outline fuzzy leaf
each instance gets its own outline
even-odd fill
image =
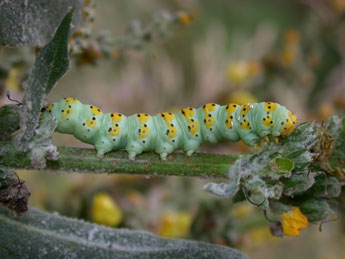
[[[316,173],[312,172],[305,171],[301,173],[293,173],[290,178],[281,180],[284,184],[284,194],[288,196],[294,196],[294,195],[302,193],[309,189],[314,183],[315,181],[315,174]]]
[[[5,105],[0,108],[0,140],[4,140],[10,136],[13,132],[19,129],[19,115],[20,107],[17,105]]]
[[[333,176],[321,175],[317,177],[316,176],[316,181],[315,183],[309,191],[310,195],[328,198],[332,198],[337,197],[340,195],[342,186],[340,182],[338,181],[336,177]]]
[[[292,171],[294,167],[294,163],[290,159],[286,159],[277,157],[277,158],[274,159],[270,165],[271,169],[279,174],[286,174]]]
[[[333,146],[333,151],[331,156],[329,159],[329,163],[332,169],[338,171],[342,173],[344,179],[345,179],[344,174],[345,176],[345,117],[343,117],[333,116],[329,121],[327,128],[332,135],[335,140]]]
[[[38,123],[41,110],[46,96],[56,83],[63,75],[67,71],[69,64],[68,53],[67,49],[68,39],[73,10],[71,10],[66,15],[60,24],[53,38],[39,53],[36,59],[34,67],[29,79],[24,98],[23,105],[23,109],[21,113],[20,126],[21,128],[15,138],[15,144],[18,150],[26,151],[29,143],[33,136]]]
[[[60,216],[55,213],[51,214],[31,208],[25,215],[19,218],[12,217],[10,211],[4,208],[0,208],[0,254],[3,257],[38,258],[229,258],[240,259],[249,257],[236,250],[226,247],[199,242],[183,240],[160,238],[150,233],[142,231],[132,231],[124,229],[115,229],[106,227]]]
[[[5,46],[18,47],[24,44],[27,44],[35,46],[43,46],[50,40],[53,35],[56,28],[66,12],[74,7],[76,11],[72,26],[77,27],[78,21],[81,20],[84,0],[56,0],[52,1],[40,0],[31,1],[23,0],[12,0],[8,1],[4,0],[0,0],[0,46]]]
[[[35,168],[40,169],[46,167],[46,156],[50,160],[57,160],[58,156],[58,152],[56,146],[52,145],[51,136],[55,129],[58,123],[56,118],[51,115],[43,121],[38,129],[36,129],[34,138],[29,142],[30,157],[31,163]]]
[[[326,200],[322,199],[318,199],[310,198],[301,203],[299,207],[302,213],[307,217],[310,222],[318,222],[324,220],[329,220],[329,217],[334,213],[330,208]]]

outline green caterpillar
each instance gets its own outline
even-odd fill
[[[165,112],[152,116],[145,113],[139,113],[127,117],[119,113],[103,113],[98,107],[83,104],[74,98],[66,98],[50,105],[44,113],[51,113],[58,121],[56,132],[71,134],[83,142],[94,145],[97,151],[97,155],[101,157],[112,150],[125,149],[129,154],[131,161],[139,154],[146,151],[154,151],[160,155],[161,159],[165,160],[168,154],[180,149],[184,150],[188,155],[192,155],[202,143],[209,142],[213,143],[224,140],[237,141],[241,140],[249,146],[256,146],[268,135],[286,137],[294,131],[297,121],[297,117],[283,106],[272,102],[264,102],[244,105],[230,104],[223,106],[212,103],[206,104],[198,109],[192,108],[186,108],[176,113]]]

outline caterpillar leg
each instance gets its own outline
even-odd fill
[[[160,158],[164,161],[168,160],[167,159],[167,157],[168,153],[160,153]]]
[[[273,136],[273,139],[276,145],[279,145],[279,138],[275,136]]]
[[[261,140],[257,135],[253,133],[249,133],[249,134],[242,136],[241,137],[242,141],[246,144],[253,147],[259,144]]]
[[[264,141],[268,144],[270,144],[270,140],[268,136],[267,135],[263,137]]]
[[[138,153],[134,151],[128,151],[129,155],[129,159],[132,161],[136,159],[135,158]]]
[[[97,151],[97,157],[100,158],[104,158],[104,154],[110,152],[112,150],[111,146],[107,146],[103,144],[101,145],[95,145],[95,147]]]
[[[188,150],[186,153],[187,156],[192,156],[192,154],[196,151],[192,150]]]

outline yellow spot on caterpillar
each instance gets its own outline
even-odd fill
[[[234,119],[233,115],[229,115],[227,118],[225,124],[226,122],[226,128],[228,129],[232,129],[233,124],[234,122],[234,121],[233,117]]]
[[[101,114],[101,110],[98,108],[92,105],[90,106],[91,112],[92,114],[96,115],[100,115]]]
[[[295,126],[297,124],[298,120],[297,116],[293,113],[291,112],[289,112],[289,116]]]
[[[113,126],[108,129],[109,135],[109,136],[114,137],[114,136],[118,136],[120,132],[120,128],[118,124],[117,124]]]
[[[283,125],[282,127],[281,134],[284,137],[291,135],[291,134],[295,129],[296,128],[298,119],[296,115],[295,115],[291,112],[289,112],[289,117]]]
[[[163,118],[166,123],[170,123],[173,119],[174,121],[175,116],[171,113],[169,112],[165,112],[160,114],[162,118]]]
[[[92,119],[96,117],[94,117],[90,119],[85,122],[86,126],[90,127],[91,128],[95,127],[97,125],[97,121],[94,119]]]
[[[122,119],[122,117],[123,115],[119,113],[111,113],[111,120],[113,124],[116,123],[120,122]]]
[[[199,128],[198,123],[194,120],[189,119],[188,122],[188,129],[193,136],[195,135]]]
[[[68,108],[61,111],[62,112],[61,116],[63,119],[67,119],[69,117],[73,114],[73,110],[72,108]]]
[[[54,108],[54,104],[53,103],[49,105],[47,109],[50,111]]]
[[[182,109],[181,112],[183,116],[187,118],[192,117],[195,113],[195,109],[191,108],[184,108],[186,109]]]
[[[214,103],[207,103],[209,104],[205,104],[203,107],[203,110],[206,112],[214,111],[216,108],[216,104]]]
[[[235,112],[237,108],[238,105],[236,104],[230,103],[232,104],[228,104],[226,107],[226,111],[230,114],[231,112],[231,114]]]
[[[139,131],[139,138],[141,139],[146,138],[149,134],[149,129],[146,124],[144,125],[143,125],[139,128],[138,133]]]
[[[73,98],[64,98],[66,104],[67,103],[77,104],[78,100],[77,102],[77,99]]]
[[[277,103],[270,102],[266,102],[268,103],[265,103],[265,111],[268,112],[275,111],[277,107]]]
[[[172,124],[168,126],[167,134],[169,139],[170,139],[174,138],[177,134],[178,131],[177,130],[176,126],[175,126]]]
[[[244,121],[240,123],[241,129],[246,130],[252,129],[251,128],[250,123],[249,122],[244,120]]]
[[[214,126],[214,120],[213,116],[209,113],[206,113],[205,116],[204,122],[207,128],[210,128],[213,124]]]
[[[150,116],[148,114],[144,113],[138,113],[137,116],[139,122],[142,123],[146,123],[150,118]]]
[[[273,121],[271,117],[270,116],[266,116],[268,117],[262,119],[262,124],[267,127],[272,126],[273,126]]]
[[[241,115],[245,115],[249,112],[250,108],[251,107],[247,104],[245,104],[244,106],[243,104],[241,111]]]

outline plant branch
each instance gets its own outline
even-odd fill
[[[169,156],[167,161],[160,160],[158,155],[154,153],[145,153],[140,155],[133,161],[129,160],[127,152],[123,151],[118,151],[109,153],[102,159],[97,158],[95,150],[87,148],[58,147],[59,159],[54,161],[48,159],[46,169],[53,170],[73,172],[106,173],[111,174],[115,173],[122,174],[166,176],[172,175],[185,176],[212,177],[227,177],[231,166],[236,160],[243,156],[235,155],[195,154],[189,157],[182,153],[175,153]],[[0,156],[1,164],[14,169],[34,169],[30,160],[29,153],[16,152],[14,148],[9,148],[5,153]],[[4,146],[10,144],[7,142],[0,142],[0,146]]]

